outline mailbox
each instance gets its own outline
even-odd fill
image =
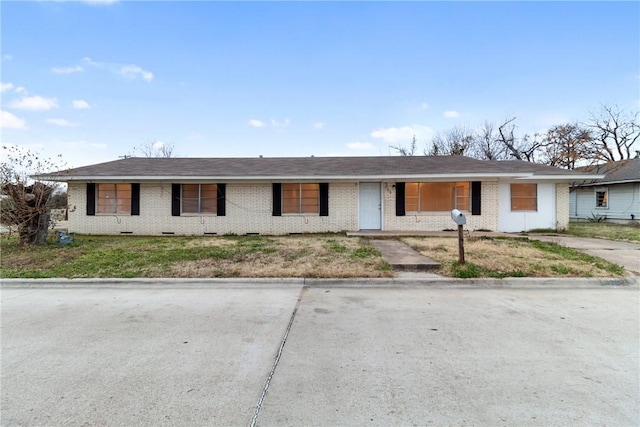
[[[458,225],[462,225],[466,224],[466,218],[464,214],[464,213],[457,209],[453,209],[451,212],[451,216],[454,222]]]

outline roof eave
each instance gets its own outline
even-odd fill
[[[604,177],[603,175],[582,175],[578,177],[574,175],[541,175],[528,172],[523,173],[458,173],[436,174],[395,174],[373,175],[305,175],[249,176],[192,176],[178,175],[166,176],[132,175],[128,176],[122,175],[105,176],[89,175],[68,175],[64,176],[56,175],[37,175],[32,178],[50,181],[65,182],[108,182],[117,181],[140,182],[193,182],[197,181],[224,182],[241,182],[264,181],[272,182],[287,181],[377,181],[404,180],[422,180],[426,179],[435,180],[462,180],[466,179],[471,180],[511,179],[518,180],[537,180],[570,181],[600,179]]]
[[[640,178],[636,178],[638,179],[623,180],[613,181],[602,181],[579,184],[577,185],[584,186],[599,186],[608,185],[621,184],[625,184],[640,183]]]

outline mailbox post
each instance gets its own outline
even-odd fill
[[[453,209],[451,212],[451,216],[453,220],[457,225],[458,229],[458,236],[459,258],[459,265],[465,265],[464,245],[463,234],[463,225],[466,224],[466,218],[463,212],[462,212],[457,209]]]

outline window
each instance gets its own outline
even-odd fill
[[[217,209],[218,189],[216,184],[183,184],[182,187],[181,201],[182,205],[182,213],[215,214],[217,213]]]
[[[469,182],[444,182],[440,183],[406,183],[405,188],[405,211],[412,212],[449,211],[455,209],[468,211],[470,206],[470,186]]]
[[[511,184],[511,211],[537,211],[537,184]]]
[[[319,185],[316,183],[302,184],[295,183],[297,184],[282,184],[282,213],[319,213],[320,196]]]
[[[597,189],[595,190],[596,200],[596,207],[599,208],[608,208],[608,190],[606,189]]]
[[[132,186],[131,184],[97,184],[97,212],[104,214],[131,214]]]

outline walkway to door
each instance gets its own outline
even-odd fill
[[[423,271],[436,269],[440,267],[440,263],[433,260],[422,255],[404,243],[397,240],[389,239],[371,239],[369,243],[381,253],[383,257],[395,271]]]

